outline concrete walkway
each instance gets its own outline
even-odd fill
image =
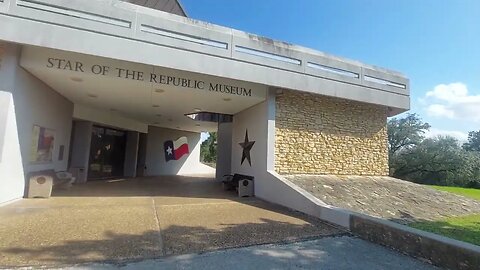
[[[31,266],[54,266],[103,261],[117,262],[128,260],[141,260],[181,254],[188,254],[230,248],[288,241],[295,241],[342,234],[345,232],[318,220],[254,198],[238,199],[235,194],[223,191],[220,184],[210,178],[190,177],[152,177],[122,180],[91,182],[65,190],[56,191],[51,199],[23,200],[0,208],[0,267]]]
[[[317,240],[281,245],[265,245],[219,251],[202,254],[177,256],[163,259],[113,265],[105,264],[96,264],[72,267],[62,269],[121,269],[125,270],[142,269],[192,269],[196,270],[207,269],[227,269],[231,270],[244,269],[323,269],[342,270],[346,269],[365,270],[385,269],[394,270],[414,269],[421,270],[438,269],[430,265],[354,237],[342,236],[344,237],[329,237]]]

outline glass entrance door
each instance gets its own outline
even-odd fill
[[[95,126],[93,128],[91,141],[89,165],[88,175],[88,179],[105,179],[117,177],[122,177],[124,173],[125,150],[126,140],[126,133],[122,131],[103,127]]]

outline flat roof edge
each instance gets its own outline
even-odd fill
[[[353,100],[367,100],[387,106],[409,109],[409,103],[404,99],[410,95],[409,79],[398,73],[328,55],[321,52],[250,34],[119,1],[98,0],[94,6],[90,1],[70,0],[68,6],[50,6],[45,4],[55,0],[37,0],[35,4],[43,6],[28,6],[31,2],[11,2],[9,6],[4,2],[0,2],[0,22],[6,31],[0,31],[0,40],[29,45],[40,46],[140,63],[145,63],[169,68],[258,83],[271,86],[300,90],[307,90],[332,96],[343,95]],[[376,96],[380,92],[382,98]]]
[[[185,8],[184,7],[184,6],[181,1],[182,0],[176,0],[177,3],[183,13],[185,17],[189,17],[187,13]]]
[[[395,70],[375,65],[367,64],[363,62],[345,57],[336,56],[319,50],[267,37],[244,31],[199,20],[186,16],[181,16],[163,11],[135,5],[127,2],[122,2],[121,8],[128,8],[133,6],[140,7],[132,10],[137,13],[152,16],[154,16],[159,19],[165,19],[187,24],[191,25],[198,28],[203,28],[208,31],[220,32],[220,33],[247,38],[265,44],[265,46],[271,46],[310,54],[333,59],[337,61],[353,65],[358,65],[382,72],[388,73],[400,77],[408,78],[405,74]],[[176,0],[180,5],[180,0]]]

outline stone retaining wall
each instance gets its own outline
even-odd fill
[[[387,113],[385,107],[324,96],[285,90],[281,94],[277,94],[276,101],[276,125],[275,166],[277,172],[281,174],[322,174],[345,175],[388,175],[388,156],[386,123],[387,119]]]
[[[393,249],[417,258],[421,258],[437,266],[443,267],[447,269],[470,270],[476,270],[480,269],[480,247],[473,245],[415,229],[388,221],[360,214],[352,214],[350,217],[350,229],[353,234],[364,239]]]

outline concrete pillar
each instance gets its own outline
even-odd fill
[[[138,158],[139,136],[139,132],[133,131],[128,131],[127,134],[125,151],[124,174],[125,177],[136,177],[137,175],[137,162]]]
[[[69,170],[73,172],[76,177],[76,183],[84,183],[87,181],[90,150],[93,123],[86,121],[75,121],[73,131],[73,138],[71,152],[70,166]]]
[[[139,136],[138,154],[137,159],[137,176],[140,177],[145,176],[146,164],[147,143],[147,133],[140,133]]]
[[[231,165],[232,143],[232,123],[219,123],[218,127],[217,136],[217,152],[216,175],[216,179],[221,180],[224,174],[231,174]]]

